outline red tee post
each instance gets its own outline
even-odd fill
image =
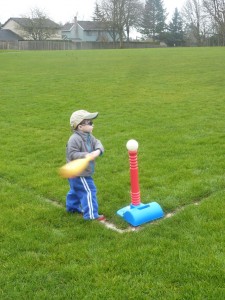
[[[137,156],[138,142],[135,140],[129,140],[126,145],[127,150],[128,150],[130,166],[131,198],[131,204],[117,211],[117,214],[133,226],[140,226],[140,225],[154,220],[163,217],[164,215],[163,211],[159,204],[155,202],[153,202],[146,204],[141,203],[140,198],[140,194],[138,174],[138,167]]]
[[[138,165],[137,156],[137,152],[136,150],[134,151],[128,151],[129,156],[130,168],[130,173],[131,191],[131,204],[135,206],[137,206],[141,204],[140,197],[139,181],[138,174]]]

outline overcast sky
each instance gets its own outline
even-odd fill
[[[26,15],[30,15],[30,9],[37,7],[42,11],[51,19],[57,23],[62,23],[71,22],[77,13],[79,20],[92,20],[93,13],[96,0],[65,0],[61,1],[53,0],[0,0],[0,22],[4,24],[10,17],[20,17]],[[185,1],[186,0],[164,0],[164,5],[170,15],[173,13],[176,7],[179,9],[181,8]]]

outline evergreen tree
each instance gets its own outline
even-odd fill
[[[167,16],[166,9],[164,9],[164,7],[163,0],[156,0],[155,2],[156,8],[156,12],[157,22],[156,31],[158,34],[160,38],[162,34],[163,34],[166,28],[166,18]]]
[[[175,8],[174,15],[173,13],[172,19],[168,26],[168,31],[166,41],[169,46],[182,46],[184,43],[184,39],[183,24],[181,16],[177,8]]]
[[[94,13],[92,18],[93,20],[94,21],[103,22],[105,21],[104,14],[101,9],[100,5],[96,2],[95,5]]]
[[[140,32],[146,36],[149,37],[153,38],[154,41],[156,38],[161,39],[166,26],[165,22],[166,20],[166,11],[163,6],[163,0],[146,0],[143,16]]]

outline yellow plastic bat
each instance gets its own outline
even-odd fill
[[[85,169],[88,165],[89,163],[92,159],[92,157],[88,156],[88,157],[80,159],[77,159],[70,162],[66,164],[59,169],[59,174],[64,178],[71,178],[79,176]]]

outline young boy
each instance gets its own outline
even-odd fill
[[[92,176],[94,172],[95,158],[104,153],[104,148],[100,141],[93,136],[92,133],[93,127],[94,129],[93,119],[97,118],[98,112],[91,113],[85,110],[79,110],[72,113],[70,119],[70,123],[73,133],[69,139],[67,144],[66,151],[66,158],[67,162],[80,158],[84,158],[90,155],[92,159],[88,166],[82,173],[79,177],[69,179],[70,190],[67,195],[66,200],[66,210],[69,212],[77,212],[83,214],[83,218],[86,220],[92,219],[103,220],[106,218],[104,216],[98,214],[98,204],[96,195],[97,191]]]

